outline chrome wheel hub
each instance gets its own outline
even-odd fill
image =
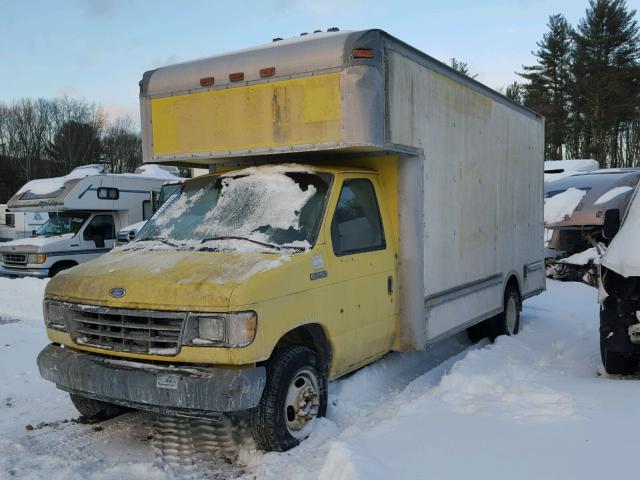
[[[309,369],[302,369],[294,377],[288,389],[285,401],[284,410],[285,421],[287,429],[292,436],[299,440],[305,438],[309,433],[303,428],[310,423],[314,418],[318,416],[320,399],[319,396],[319,383],[316,373]]]

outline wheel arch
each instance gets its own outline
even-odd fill
[[[274,350],[285,346],[298,345],[306,346],[314,350],[322,359],[328,370],[330,370],[333,353],[333,348],[325,330],[319,323],[310,323],[296,327],[282,335],[276,344]]]

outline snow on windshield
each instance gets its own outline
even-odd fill
[[[586,191],[574,188],[569,188],[569,189],[550,198],[546,198],[544,204],[544,221],[545,225],[549,225],[563,221],[565,217],[571,215],[587,193]]]
[[[610,190],[598,198],[594,203],[594,205],[598,205],[606,203],[618,196],[634,189],[630,186],[619,186],[621,187],[616,187]]]
[[[37,195],[42,195],[56,192],[62,188],[67,181],[74,179],[87,177],[100,174],[104,172],[104,167],[100,165],[86,165],[88,166],[79,167],[73,170],[68,174],[66,176],[43,179],[33,180],[24,185],[16,194],[17,195],[28,191]]]
[[[263,232],[256,231],[266,225],[270,229],[300,229],[299,216],[302,209],[316,192],[316,188],[311,184],[304,192],[298,183],[283,173],[271,170],[267,170],[236,177],[227,177],[222,179],[222,187],[216,207],[205,216],[204,222],[195,230],[207,237],[232,235],[250,237],[260,241],[269,242],[270,238]]]

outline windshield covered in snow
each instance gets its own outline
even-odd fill
[[[71,233],[76,234],[80,229],[89,216],[89,213],[81,212],[61,212],[57,213],[50,213],[48,221],[41,226],[36,232],[36,236],[50,236],[67,234]]]
[[[205,250],[275,251],[290,248],[297,250],[306,250],[315,242],[332,176],[305,170],[288,170],[283,166],[251,168],[225,175],[196,179],[184,185],[182,191],[171,197],[158,211],[140,232],[136,241],[130,244],[131,248],[150,242],[156,242],[174,248]]]

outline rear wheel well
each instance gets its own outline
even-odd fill
[[[522,296],[518,280],[516,276],[517,275],[511,275],[506,282],[504,292],[506,293],[510,286],[511,287],[515,288],[515,289],[518,294],[520,300],[519,303],[519,309],[522,309]]]
[[[52,265],[49,269],[49,276],[52,277],[61,271],[78,265],[78,263],[72,260],[62,260]]]
[[[332,347],[323,328],[318,324],[307,324],[298,327],[288,332],[280,338],[275,347],[277,349],[297,345],[306,346],[312,349],[319,355],[328,370],[332,357]]]

